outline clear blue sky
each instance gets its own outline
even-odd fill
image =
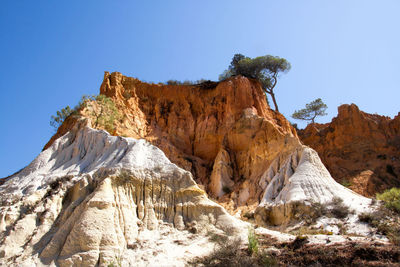
[[[0,177],[6,176],[25,166],[34,159],[55,131],[49,126],[50,116],[66,105],[74,106],[83,94],[98,94],[104,71],[116,71],[148,81],[165,81],[169,79],[192,80],[203,78],[216,80],[218,76],[229,64],[234,53],[241,53],[251,57],[269,54],[286,58],[292,65],[292,69],[280,79],[275,92],[281,112],[288,117],[307,103],[319,97],[328,104],[328,115],[318,121],[325,122],[336,116],[338,104],[355,103],[364,111],[394,117],[400,110],[399,100],[400,24],[400,1],[335,0],[233,1],[212,0],[192,1],[125,1],[87,0],[83,1],[3,0],[0,12],[0,88],[2,95],[0,99]]]

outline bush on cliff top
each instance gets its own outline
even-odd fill
[[[93,126],[96,128],[100,127],[106,130],[111,133],[115,130],[115,121],[120,119],[121,116],[117,108],[111,98],[109,98],[104,95],[96,95],[88,96],[84,95],[81,99],[77,106],[73,109],[68,106],[64,108],[59,111],[57,111],[56,116],[51,116],[50,125],[54,127],[56,131],[62,124],[65,120],[68,117],[75,114],[78,114],[78,110],[85,108],[87,108],[91,117],[93,117]]]
[[[96,96],[84,96],[81,101],[79,106],[88,108],[90,112],[90,116],[94,117],[93,125],[94,129],[99,127],[104,129],[110,133],[112,133],[115,129],[115,121],[120,120],[121,116],[117,108],[111,98],[107,97],[104,95],[100,95]]]
[[[175,80],[171,80],[173,79],[166,81],[167,86],[168,85],[200,85],[210,83],[216,83],[210,80],[205,79],[201,78],[203,79],[195,80],[197,81],[186,80],[182,82],[183,81]]]
[[[233,57],[229,67],[219,76],[219,80],[224,80],[232,76],[241,75],[250,78],[258,80],[260,82],[265,93],[270,95],[273,101],[275,108],[275,110],[279,112],[278,106],[275,98],[274,89],[277,83],[279,73],[285,73],[289,71],[291,67],[290,63],[286,59],[274,56],[268,55],[252,58],[247,57],[241,54],[235,54]]]
[[[75,109],[71,109],[69,106],[65,106],[67,107],[61,109],[61,110],[56,112],[56,116],[51,116],[50,125],[57,131],[60,125],[61,126],[65,119],[75,112]]]
[[[380,194],[377,194],[377,199],[380,200],[384,201],[387,208],[392,210],[398,213],[400,213],[400,188],[392,188],[389,190],[387,190]]]

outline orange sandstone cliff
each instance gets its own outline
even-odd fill
[[[112,98],[124,118],[118,122],[114,135],[137,138],[144,138],[161,149],[172,162],[185,169],[192,172],[197,182],[204,187],[211,196],[219,198],[229,195],[234,201],[234,206],[258,203],[262,189],[258,185],[259,179],[278,155],[285,155],[301,144],[296,132],[284,116],[270,109],[260,85],[257,81],[238,76],[219,83],[208,83],[197,85],[164,85],[144,83],[137,79],[125,76],[117,72],[111,73],[106,72],[100,89],[100,93]],[[54,140],[65,133],[74,123],[75,118],[68,118],[45,148],[49,146]]]
[[[108,266],[117,259],[119,265],[190,265],[200,257],[208,257],[216,247],[207,236],[211,233],[225,232],[234,241],[248,233],[248,225],[228,214],[224,208],[209,199],[205,191],[231,212],[261,226],[279,225],[279,229],[290,231],[318,230],[318,248],[335,235],[335,242],[353,240],[345,232],[358,236],[353,242],[369,241],[378,238],[375,232],[357,219],[359,214],[372,211],[371,200],[354,193],[335,182],[313,149],[302,145],[295,130],[283,116],[269,108],[259,82],[238,76],[219,82],[207,82],[196,85],[174,85],[150,84],[116,73],[106,73],[99,92],[111,98],[98,97],[86,99],[75,112],[68,117],[35,160],[25,168],[10,177],[0,188],[0,266],[40,266],[44,265],[71,266]],[[395,149],[399,128],[387,118],[362,113],[354,106],[341,107],[337,121],[341,127],[334,128],[334,122],[329,125],[318,125],[304,138],[334,150],[326,155],[349,169],[357,162],[367,162],[369,155],[379,150],[376,160],[384,162],[392,176],[397,176],[398,166],[394,165]],[[271,240],[277,238],[281,254],[298,241],[293,235],[257,228],[269,245]],[[311,203],[319,203],[335,217],[312,223],[323,211]],[[337,215],[334,209],[355,211],[345,215]],[[242,257],[242,245],[238,245],[237,257]],[[369,140],[361,142],[368,131]],[[390,228],[397,229],[396,224],[390,224]],[[283,247],[282,239],[289,243]],[[330,235],[320,235],[328,230]],[[392,263],[398,262],[394,255]],[[105,127],[110,133],[103,132]]]
[[[331,123],[323,124],[311,124],[299,132],[299,136],[304,144],[309,146],[316,150],[325,165],[336,180],[348,185],[353,190],[365,196],[371,196],[388,188],[400,186],[400,114],[393,119],[383,116],[370,114],[360,111],[356,104],[338,106],[338,113],[337,117],[333,119]]]

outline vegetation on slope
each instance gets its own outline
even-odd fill
[[[392,188],[388,190],[387,190],[380,194],[377,194],[377,199],[380,200],[384,201],[387,208],[392,210],[400,214],[400,188]]]
[[[275,97],[274,89],[277,83],[279,74],[288,72],[290,70],[291,66],[289,62],[286,59],[274,56],[268,55],[257,57],[252,59],[241,54],[235,54],[228,69],[223,72],[219,77],[220,80],[223,80],[232,76],[241,75],[250,78],[258,80],[260,82],[265,93],[270,95],[273,101],[275,108],[275,110],[279,112],[278,106]]]
[[[115,122],[121,118],[121,116],[117,108],[111,98],[103,95],[92,96],[88,96],[84,95],[78,105],[73,109],[68,106],[64,108],[59,111],[57,111],[56,116],[51,116],[50,126],[53,126],[56,131],[60,125],[70,116],[80,116],[80,111],[84,109],[88,110],[88,114],[93,120],[93,127],[98,128],[102,128],[111,133],[115,130]]]

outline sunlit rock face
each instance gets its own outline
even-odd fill
[[[268,168],[271,163],[279,154],[288,152],[300,145],[296,131],[282,115],[270,109],[260,83],[241,76],[234,77],[218,83],[211,83],[200,85],[165,85],[144,83],[137,79],[125,76],[117,72],[110,74],[106,72],[99,92],[113,99],[123,116],[122,120],[116,123],[116,131],[111,134],[145,139],[162,150],[171,161],[180,167],[191,172],[196,182],[202,186],[211,196],[220,198],[224,196],[234,201],[237,207],[259,202],[262,192],[257,185],[261,176]],[[74,122],[67,121],[52,139],[47,146],[60,136],[67,132]],[[89,116],[83,110],[82,116]]]
[[[321,161],[316,151],[306,146],[302,146],[294,151],[291,155],[277,158],[260,180],[260,186],[265,188],[264,195],[262,200],[256,211],[256,215],[257,221],[261,224],[266,222],[274,225],[278,225],[290,222],[293,218],[293,204],[298,205],[300,202],[306,206],[315,203],[328,203],[335,199],[341,199],[346,206],[358,213],[369,211],[370,209],[371,200],[360,195],[341,185],[334,180]]]
[[[192,235],[188,231],[198,234],[216,228],[231,229],[233,234],[240,223],[227,214],[222,207],[208,199],[204,191],[197,186],[190,173],[178,167],[169,161],[162,151],[144,140],[110,136],[107,132],[90,128],[85,120],[78,120],[74,127],[45,150],[27,167],[12,177],[0,187],[1,202],[0,213],[1,220],[0,261],[1,265],[19,264],[30,266],[34,265],[81,266],[106,266],[125,255],[124,262],[132,264],[152,259],[154,263],[173,264],[182,265],[188,257],[194,257],[193,251],[187,251],[187,245],[201,244],[200,235]],[[198,248],[198,255],[210,249],[203,244],[203,249]],[[172,248],[176,250],[176,254],[167,252]]]
[[[233,237],[241,234],[247,240],[247,224],[230,216],[224,208],[207,198],[207,193],[229,210],[239,216],[244,211],[253,214],[258,225],[280,225],[292,222],[293,206],[300,203],[305,211],[313,202],[326,203],[338,198],[357,213],[369,210],[370,200],[357,194],[335,182],[313,149],[302,145],[295,130],[281,114],[269,109],[262,88],[257,81],[238,76],[219,83],[211,82],[199,85],[166,85],[145,83],[118,73],[106,73],[99,92],[112,99],[122,117],[114,121],[115,130],[110,133],[98,126],[95,130],[91,122],[95,121],[87,107],[83,107],[73,116],[67,118],[36,159],[26,168],[10,177],[0,186],[0,265],[106,266],[123,262],[122,266],[161,265],[184,266],[190,259],[210,253],[214,246],[204,234],[223,230]],[[94,103],[93,109],[100,108]]]
[[[369,114],[359,110],[355,104],[338,106],[338,114],[330,123],[324,124],[314,124],[299,132],[302,142],[306,145],[311,147],[317,151],[322,161],[336,180],[347,185],[353,190],[365,196],[375,196],[375,192],[380,192],[386,189],[400,186],[400,115],[392,119],[388,117],[375,114]]]

